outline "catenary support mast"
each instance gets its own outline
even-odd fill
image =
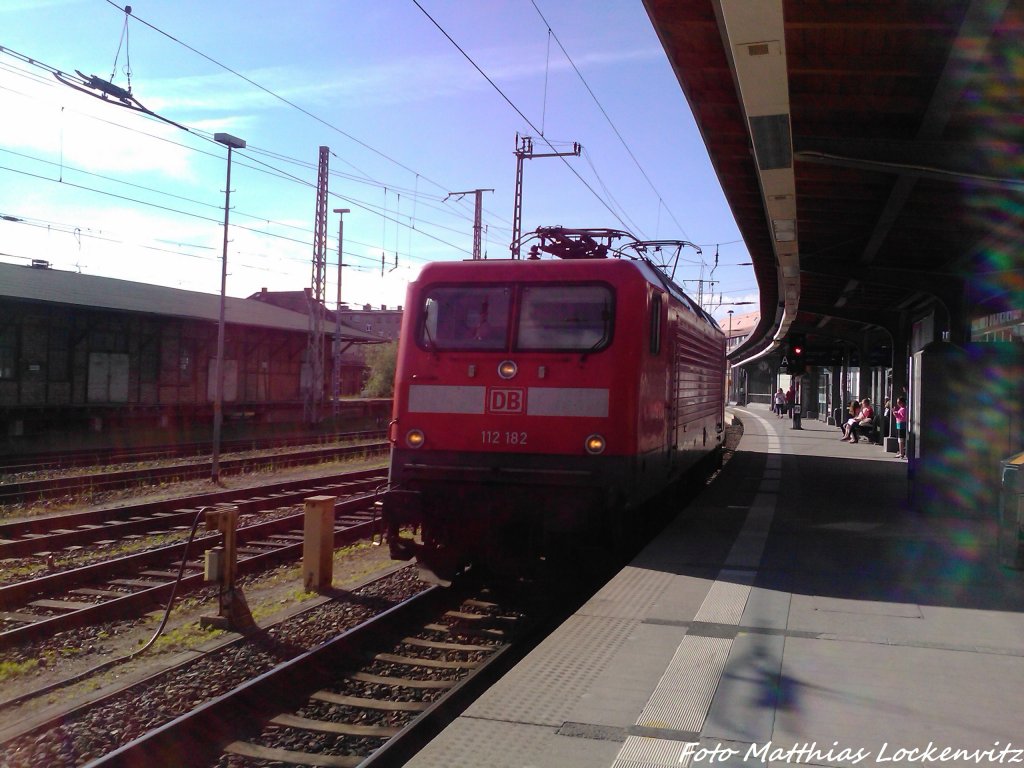
[[[458,196],[462,196],[468,194],[475,194],[475,199],[474,232],[473,255],[473,260],[480,260],[482,257],[482,192],[493,192],[493,189],[476,189],[476,190],[457,192],[451,192],[445,197]]]
[[[311,290],[309,294],[309,344],[307,352],[310,376],[305,403],[305,415],[307,422],[315,424],[320,420],[320,406],[324,390],[324,328],[327,212],[329,148],[322,145],[319,149],[319,163],[314,230],[314,246]]]
[[[574,142],[572,152],[534,153],[533,148],[533,138],[528,136],[520,136],[517,132],[515,154],[517,158],[517,167],[515,187],[512,241],[510,247],[513,259],[520,259],[521,219],[523,175],[523,160],[545,157],[556,157],[579,156],[581,152],[581,146],[578,142]]]

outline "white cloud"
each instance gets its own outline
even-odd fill
[[[348,110],[370,105],[407,104],[486,90],[490,87],[480,74],[460,57],[447,53],[433,56],[421,55],[389,60],[386,64],[349,67],[329,74],[290,67],[268,67],[241,73],[260,87],[253,85],[226,71],[213,74],[148,80],[145,89],[147,108],[181,117],[196,112],[238,113],[253,110],[287,107],[278,96],[305,108],[341,105]],[[484,68],[494,80],[507,82],[542,76],[546,66],[543,61],[524,61],[518,50],[486,51],[485,58],[498,60]],[[585,54],[574,61],[579,69],[617,65],[632,61],[646,61],[664,55],[658,48]],[[571,71],[571,64],[562,56],[550,62],[552,72]]]
[[[760,310],[760,300],[759,293],[751,293],[723,296],[721,304],[714,308],[712,314],[720,324],[728,322],[728,310],[733,310],[735,316],[745,315]]]

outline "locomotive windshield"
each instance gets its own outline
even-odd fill
[[[516,344],[517,349],[524,350],[594,351],[605,346],[611,338],[612,318],[612,292],[606,285],[569,285],[547,286],[523,286]]]
[[[508,349],[512,307],[518,305],[511,342],[516,350],[594,352],[610,344],[613,327],[613,292],[609,286],[600,284],[516,285],[469,285],[432,287],[425,296],[419,329],[419,345],[427,349],[502,351]],[[517,302],[511,300],[518,290]]]
[[[433,288],[425,298],[420,344],[428,348],[448,349],[501,350],[506,349],[511,292],[511,286],[450,286]]]

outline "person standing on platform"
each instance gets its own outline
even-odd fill
[[[789,388],[785,394],[785,411],[790,415],[788,416],[792,419],[793,408],[795,400],[795,386],[791,383]]]
[[[898,444],[898,454],[896,458],[902,459],[906,459],[906,440],[907,416],[906,401],[904,397],[899,397],[896,402],[896,406],[893,410],[893,414],[895,421],[895,427]]]
[[[779,387],[773,398],[773,405],[772,410],[777,413],[777,418],[782,418],[785,412],[786,402],[786,398],[783,389]]]

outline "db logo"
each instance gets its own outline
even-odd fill
[[[520,388],[504,389],[493,388],[489,390],[488,401],[488,411],[492,413],[520,413],[524,411],[525,401],[524,390]]]

